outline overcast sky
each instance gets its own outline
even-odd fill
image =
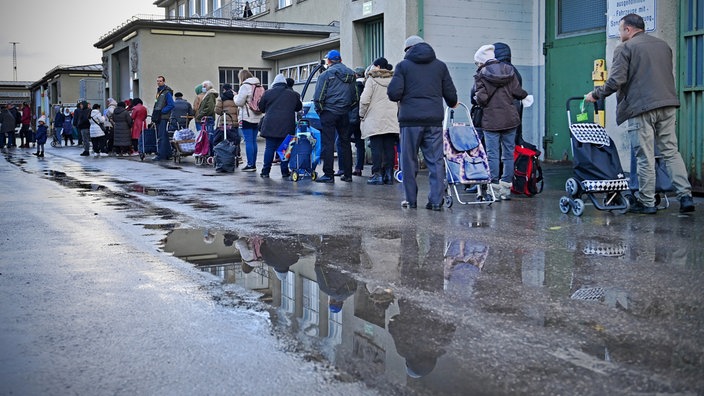
[[[37,81],[57,65],[68,65],[72,66],[101,63],[101,51],[93,46],[99,38],[123,23],[136,14],[149,14],[164,15],[163,9],[153,5],[155,0],[65,0],[31,1],[0,0],[2,15],[0,22],[0,81],[13,81],[13,62],[11,42],[20,42],[17,46],[17,81]]]

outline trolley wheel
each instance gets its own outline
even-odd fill
[[[57,142],[52,140],[50,144],[52,148],[53,147],[57,147]]]
[[[559,203],[560,212],[564,214],[568,213],[570,209],[570,200],[568,197],[564,196],[560,198]]]
[[[402,183],[403,181],[402,172],[401,170],[398,170],[394,171],[394,178],[397,182]]]
[[[140,153],[139,156],[141,161],[143,161],[145,157],[145,154],[144,153]]]
[[[631,203],[626,193],[622,192],[618,193],[616,205],[625,205],[625,208],[616,210],[613,210],[617,213],[621,214],[625,214],[629,211]]]
[[[578,198],[577,198],[573,200],[572,205],[572,213],[576,216],[580,216],[583,214],[585,205],[583,200]]]
[[[208,156],[206,160],[206,163],[209,165],[214,166],[214,157],[212,156]]]
[[[317,172],[314,171],[313,173],[312,171],[311,178],[314,182],[316,180],[318,176]]]
[[[447,208],[451,208],[453,204],[453,200],[451,195],[446,195],[445,198],[445,205]]]
[[[579,191],[579,184],[576,179],[572,178],[568,178],[565,184],[565,189],[568,194],[572,197],[577,196],[577,195]]]
[[[298,171],[294,171],[291,175],[291,177],[292,181],[297,182],[299,179],[299,175]]]

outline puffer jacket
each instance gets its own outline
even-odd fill
[[[320,114],[321,112],[326,111],[336,115],[347,114],[358,101],[355,72],[341,63],[334,63],[324,72],[318,78],[313,99],[316,111]]]
[[[488,131],[502,131],[516,128],[521,122],[518,112],[514,104],[514,99],[522,100],[529,94],[521,88],[512,66],[492,58],[478,69],[474,77],[475,83],[475,102],[483,107],[482,128]]]
[[[235,104],[239,107],[239,119],[250,124],[259,124],[264,114],[256,114],[247,107],[247,103],[251,100],[254,86],[260,84],[260,80],[255,77],[250,77],[241,84],[239,90],[235,96],[234,99]]]
[[[131,146],[133,120],[129,112],[124,107],[116,107],[113,113],[114,133],[114,146],[123,147]]]
[[[454,107],[458,101],[457,92],[447,67],[445,63],[437,59],[433,49],[428,43],[420,43],[411,47],[406,53],[404,59],[395,68],[394,74],[387,90],[388,96],[391,101],[400,102],[398,117],[399,124],[403,127],[422,126],[442,126],[444,115],[443,101],[450,107]]]
[[[46,124],[42,124],[44,125],[38,125],[36,130],[35,137],[36,142],[38,145],[42,145],[46,144],[47,139],[48,135],[48,128]]]
[[[142,132],[142,130],[146,128],[147,108],[142,104],[136,104],[131,111],[131,116],[133,120],[132,133],[132,139],[139,139]]]
[[[234,92],[230,90],[229,91],[223,92],[221,96],[217,98],[215,109],[215,113],[218,115],[223,115],[223,113],[227,113],[226,122],[229,127],[237,127],[238,124],[239,110],[234,101]]]
[[[105,118],[98,109],[92,109],[91,111],[89,120],[90,124],[90,137],[93,138],[103,136],[105,135],[103,131],[99,127],[98,123],[105,123]]]
[[[672,59],[672,50],[665,41],[642,32],[641,31],[615,49],[609,77],[604,86],[596,88],[593,93],[597,99],[605,97],[617,91],[617,123],[621,124],[629,119],[649,111],[660,108],[680,105],[674,81]]]
[[[362,138],[367,138],[371,136],[391,133],[398,134],[400,130],[397,116],[398,112],[398,107],[397,103],[390,101],[387,94],[387,89],[394,72],[383,69],[376,69],[370,71],[360,98],[359,115],[361,118],[361,126]]]
[[[201,121],[203,117],[215,117],[215,110],[216,100],[218,96],[218,93],[215,89],[211,88],[207,92],[199,106],[198,114],[196,116],[196,120]]]
[[[265,114],[261,121],[260,130],[260,136],[267,138],[282,138],[295,133],[296,125],[295,114],[302,109],[302,104],[298,93],[288,88],[287,83],[277,83],[264,93],[259,103],[260,108]]]

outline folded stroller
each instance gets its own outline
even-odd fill
[[[454,110],[446,107],[443,129],[443,145],[447,182],[445,204],[449,209],[453,203],[452,193],[454,192],[457,202],[464,205],[469,204],[491,204],[496,201],[496,196],[491,185],[491,178],[487,155],[470,117],[470,109],[462,102],[457,104],[466,110],[468,123],[454,123]],[[462,201],[457,185],[465,187],[477,185],[476,201]]]
[[[585,204],[581,197],[586,194],[597,209],[622,213],[626,213],[630,205],[627,196],[629,189],[628,181],[622,169],[617,149],[614,143],[601,125],[596,123],[582,122],[588,120],[583,108],[581,113],[576,117],[579,122],[573,123],[570,112],[570,102],[576,100],[583,101],[584,97],[571,97],[566,101],[567,118],[571,136],[574,176],[566,180],[565,189],[568,195],[560,198],[559,205],[560,211],[566,215],[571,209],[574,215],[579,216],[583,214]]]

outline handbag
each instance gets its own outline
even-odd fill
[[[470,115],[473,124],[475,128],[482,128],[482,124],[483,112],[484,107],[477,104],[473,104],[470,111]],[[498,88],[487,98],[487,105],[491,100],[492,98],[499,88]]]
[[[106,128],[104,124],[104,123],[96,121],[92,116],[91,118],[99,127],[104,133],[106,132]]]

